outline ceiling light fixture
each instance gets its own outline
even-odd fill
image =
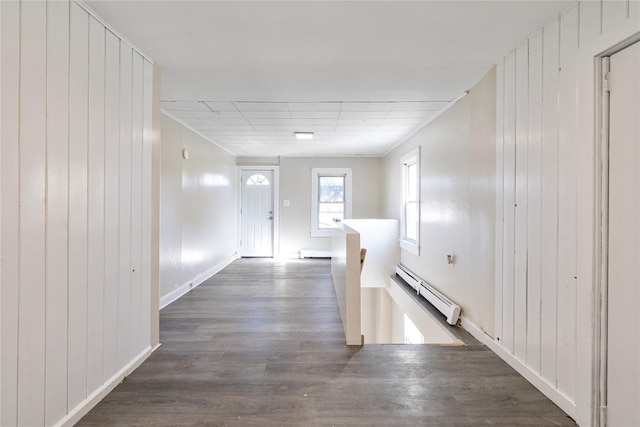
[[[295,137],[300,140],[312,140],[314,137],[314,133],[312,132],[294,132]]]

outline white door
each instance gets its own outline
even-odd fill
[[[640,43],[636,43],[610,57],[610,102],[609,225],[608,282],[607,407],[607,426],[640,426],[640,188]]]
[[[242,185],[241,198],[241,256],[246,257],[273,257],[273,252],[274,211],[273,206],[273,171],[267,170],[243,170],[241,174]]]

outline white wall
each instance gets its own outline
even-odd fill
[[[380,218],[382,186],[382,160],[378,158],[302,158],[292,157],[280,159],[280,199],[281,209],[280,238],[280,254],[287,257],[294,256],[302,249],[330,253],[332,240],[328,237],[310,238],[311,218],[311,168],[352,168],[353,206],[352,212],[353,218]],[[290,206],[282,206],[282,200],[290,200]]]
[[[361,297],[360,274],[360,234],[342,222],[337,228],[331,239],[331,273],[347,345],[361,345]]]
[[[38,2],[1,2],[1,112],[1,209],[2,268],[1,275],[1,425],[48,425],[75,420],[150,353],[152,308],[151,294],[152,160],[152,115],[153,65],[76,3],[61,1]]]
[[[521,43],[497,65],[497,145],[496,314],[495,337],[503,353],[549,390],[552,398],[582,425],[591,425],[591,404],[597,385],[593,381],[592,338],[594,334],[594,273],[598,262],[592,251],[596,226],[594,207],[595,148],[593,130],[594,101],[593,56],[613,45],[594,48],[588,47],[604,38],[617,44],[639,30],[640,1],[582,1],[572,6]],[[611,38],[611,34],[630,22],[629,17],[633,19],[631,29]],[[586,119],[578,119],[579,110],[586,111]],[[579,262],[581,248],[584,255]]]
[[[421,219],[420,228],[421,246],[420,257],[401,249],[401,262],[414,272],[460,305],[464,316],[489,333],[493,334],[494,314],[494,244],[495,222],[495,72],[491,71],[467,95],[405,142],[384,157],[385,194],[384,203],[384,215],[389,218],[400,218],[401,157],[416,147],[421,146]],[[448,266],[446,254],[455,254],[456,264]]]
[[[161,188],[160,285],[161,307],[167,304],[189,290],[191,284],[196,286],[231,262],[237,256],[237,205],[236,158],[232,155],[187,129],[170,117],[162,115],[162,153]],[[182,157],[183,149],[187,149],[190,153],[188,160]]]

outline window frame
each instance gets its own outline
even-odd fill
[[[319,177],[344,177],[344,219],[350,219],[352,215],[352,170],[349,168],[312,168],[311,173],[311,222],[310,233],[311,237],[330,237],[333,233],[333,228],[319,228],[319,209],[320,205],[319,200]]]
[[[401,172],[401,226],[400,247],[415,255],[420,255],[420,236],[421,202],[421,195],[420,180],[421,176],[420,165],[420,146],[402,156],[400,160]],[[407,203],[417,203],[416,222],[416,240],[407,238]],[[408,167],[412,165],[416,165],[416,184],[417,200],[407,200],[408,192]]]

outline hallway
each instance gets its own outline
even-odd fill
[[[438,346],[370,345],[361,347],[346,347],[330,273],[330,263],[325,260],[294,260],[278,262],[267,259],[240,259],[160,312],[161,346],[151,357],[79,422],[82,426],[127,425],[297,426],[331,425],[386,426],[473,426],[490,425],[513,426],[574,426],[574,422],[491,351],[460,330],[466,346]]]

